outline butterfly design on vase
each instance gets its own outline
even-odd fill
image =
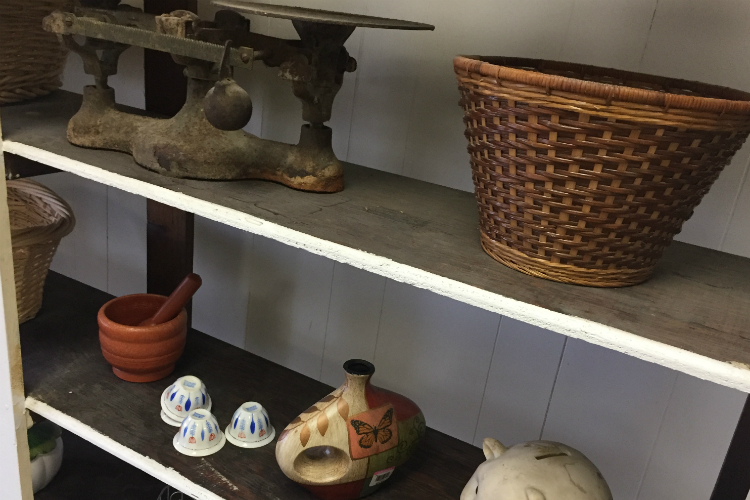
[[[182,406],[180,405],[176,405],[175,408],[178,411],[182,411]]]
[[[355,430],[357,434],[361,436],[359,443],[360,447],[366,449],[370,448],[377,442],[384,444],[388,442],[392,437],[393,433],[388,427],[392,426],[393,418],[393,408],[390,408],[384,415],[377,426],[374,427],[360,420],[351,420],[351,424]]]
[[[216,437],[216,434],[214,433],[210,433],[209,437],[209,441],[213,441]]]

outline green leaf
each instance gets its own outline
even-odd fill
[[[30,452],[30,456],[31,460],[40,455],[48,453],[52,451],[56,448],[56,439],[61,436],[61,430],[59,426],[49,421],[44,421],[36,424],[27,430],[27,435]]]

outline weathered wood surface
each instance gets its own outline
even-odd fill
[[[476,207],[472,194],[353,165],[346,166],[346,189],[337,194],[314,194],[295,191],[273,183],[260,181],[210,182],[164,177],[139,167],[128,155],[104,151],[82,149],[69,144],[64,137],[67,120],[79,108],[80,96],[59,92],[28,104],[3,108],[4,132],[6,139],[42,149],[119,174],[239,211],[315,237],[367,252],[468,285],[574,318],[582,318],[717,360],[750,364],[750,278],[750,260],[685,244],[674,243],[667,251],[651,280],[638,286],[619,289],[597,289],[566,285],[529,277],[500,265],[480,249]],[[628,352],[628,347],[618,346],[618,350]],[[553,329],[555,325],[541,325]]]
[[[24,386],[21,365],[20,340],[14,271],[10,217],[7,201],[7,193],[6,178],[1,178],[0,183],[0,307],[2,314],[0,321],[0,403],[5,408],[0,417],[0,425],[4,430],[0,435],[0,452],[4,466],[0,474],[0,481],[3,485],[4,496],[12,496],[20,500],[33,500],[33,496],[29,449],[26,432],[26,414],[23,394]],[[5,159],[2,126],[0,121],[0,171],[5,172]]]
[[[227,425],[237,407],[244,402],[255,399],[266,407],[278,435],[291,420],[331,391],[330,387],[196,331],[189,332],[186,350],[173,375],[162,381],[145,384],[127,383],[115,377],[100,351],[95,313],[111,296],[51,271],[46,283],[44,306],[37,317],[21,326],[25,386],[28,395],[67,414],[142,455],[150,457],[225,499],[313,498],[308,492],[284,476],[274,459],[275,443],[255,450],[241,449],[229,444],[216,454],[202,459],[182,456],[171,445],[176,429],[163,423],[159,415],[159,398],[163,389],[179,376],[192,374],[204,381],[213,400],[213,412],[222,426]],[[457,499],[464,485],[484,458],[481,449],[429,429],[416,455],[404,465],[373,499],[426,500]]]

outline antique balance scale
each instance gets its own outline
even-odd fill
[[[260,179],[275,181],[296,189],[318,192],[338,192],[344,188],[343,169],[332,148],[332,130],[323,124],[330,120],[333,101],[343,82],[343,73],[356,71],[357,63],[343,46],[356,27],[415,30],[433,30],[433,25],[295,7],[279,6],[233,0],[214,0],[212,4],[229,10],[218,10],[213,21],[205,21],[187,10],[158,16],[149,15],[126,5],[113,10],[77,8],[72,12],[54,12],[44,20],[44,29],[58,34],[65,45],[83,58],[85,73],[95,76],[95,85],[84,88],[82,109],[70,120],[67,134],[70,142],[78,146],[129,152],[141,166],[168,176],[215,180]],[[116,110],[114,90],[108,86],[108,77],[116,74],[119,56],[131,45],[171,53],[176,63],[185,66],[189,94],[183,107],[174,118],[160,119]],[[301,100],[304,120],[298,144],[293,145],[262,139],[241,130],[251,119],[252,103],[249,96],[232,78],[234,67],[250,69],[256,59],[271,67],[279,67],[279,77],[291,81],[294,95]],[[239,13],[260,15],[291,20],[301,40],[285,40],[249,32],[250,22]],[[74,40],[75,35],[86,37],[83,44]]]

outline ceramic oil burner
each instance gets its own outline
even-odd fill
[[[369,383],[375,367],[370,363],[362,360],[350,360],[345,363],[346,381],[342,386],[304,412],[290,423],[279,437],[276,448],[277,461],[286,476],[305,487],[320,499],[351,500],[370,494],[380,487],[413,452],[425,432],[425,419],[419,408],[410,399],[373,386]]]
[[[178,432],[173,439],[173,445],[177,451],[188,456],[199,457],[204,457],[218,452],[226,444],[226,439],[224,434],[219,427],[215,417],[208,411],[204,409],[199,409],[193,411],[184,419]]]
[[[162,393],[161,400],[161,417],[164,422],[175,427],[179,427],[184,419],[191,410],[204,409],[211,411],[212,407],[212,401],[205,386],[199,378],[192,376],[183,376],[178,379]]]
[[[185,345],[186,335],[187,315],[184,309],[174,318],[164,323],[151,326],[136,326],[154,315],[167,298],[159,295],[145,294],[136,294],[116,298],[106,303],[98,312],[99,337],[104,358],[111,364],[114,374],[124,380],[131,382],[150,382],[162,379],[172,373],[175,363],[182,354]]]
[[[546,441],[532,441],[507,448],[495,439],[487,438],[482,445],[487,461],[480,465],[462,492],[460,500],[612,500],[610,489],[596,466],[580,452],[563,444]]]
[[[263,446],[272,442],[275,436],[275,429],[271,426],[268,414],[263,406],[255,402],[247,402],[242,404],[234,414],[230,423],[227,427],[225,433],[228,441],[233,444],[243,448],[257,448]]]

